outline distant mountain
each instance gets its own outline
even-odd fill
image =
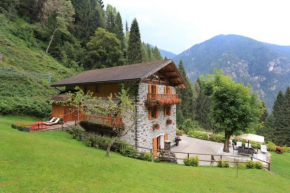
[[[160,53],[163,58],[167,57],[168,59],[172,59],[177,55],[173,53],[165,50],[159,49]]]
[[[162,57],[163,58],[167,57],[167,59],[172,59],[176,56],[178,55],[173,53],[172,52],[161,49],[158,48],[159,51]],[[149,44],[152,48],[156,47],[151,44]]]
[[[223,69],[224,73],[230,75],[235,81],[244,83],[245,84],[251,84],[254,90],[257,91],[261,99],[265,101],[268,110],[271,111],[274,101],[279,90],[285,90],[290,84],[290,46],[281,46],[260,42],[253,39],[237,35],[219,35],[202,43],[195,45],[178,55],[174,59],[175,63],[178,64],[179,60],[182,60],[189,76],[192,81],[195,81],[200,75],[204,75],[208,73],[212,73],[214,68]]]

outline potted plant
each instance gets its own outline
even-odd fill
[[[170,119],[167,119],[166,122],[167,125],[170,125],[174,122]]]
[[[178,135],[175,139],[176,146],[178,146],[179,145],[179,141],[181,141],[181,139]]]
[[[158,123],[154,123],[153,126],[153,130],[159,130],[160,128],[160,124]]]

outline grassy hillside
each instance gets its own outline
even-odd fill
[[[2,62],[0,59],[0,114],[21,114],[32,115],[42,117],[46,116],[49,112],[49,106],[46,101],[52,96],[58,92],[58,91],[50,87],[48,80],[43,74],[51,74],[52,78],[50,79],[54,82],[69,76],[75,73],[74,71],[65,67],[53,58],[48,55],[40,49],[42,43],[36,40],[33,35],[33,26],[19,19],[13,22],[7,20],[4,16],[0,14],[0,52],[2,55]]]
[[[263,192],[261,193],[270,192],[287,192],[290,188],[289,179],[278,174],[256,169],[252,170],[241,169],[239,172],[239,178],[236,178],[236,170],[213,167],[199,167],[195,168],[178,165],[147,162],[124,157],[116,153],[112,153],[110,158],[105,157],[105,151],[93,148],[88,148],[81,142],[71,139],[70,135],[62,131],[56,131],[33,133],[20,132],[10,128],[10,124],[16,120],[33,121],[38,120],[33,118],[11,117],[0,117],[0,192]],[[288,167],[284,162],[280,162],[280,167]],[[277,160],[274,155],[273,160]],[[273,167],[277,164],[274,162]]]

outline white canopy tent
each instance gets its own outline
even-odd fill
[[[239,137],[239,138],[251,141],[254,141],[259,143],[263,143],[264,141],[264,136],[262,136],[254,134],[243,134],[237,137]]]

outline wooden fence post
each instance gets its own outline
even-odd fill
[[[152,154],[152,158],[151,162],[154,162],[154,157],[152,149],[150,149],[150,153]]]
[[[251,156],[251,161],[253,161],[253,156]]]
[[[270,171],[270,169],[271,163],[269,161],[268,166],[268,171]]]
[[[220,155],[220,159],[222,160],[222,155]]]
[[[189,152],[187,155],[187,158],[189,158]]]

